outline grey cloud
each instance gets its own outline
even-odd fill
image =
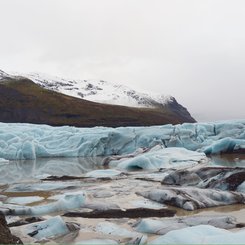
[[[172,94],[200,120],[211,120],[238,118],[245,118],[244,105],[245,75],[243,71],[245,66],[245,35],[244,26],[245,18],[244,14],[245,2],[241,0],[71,0],[0,0],[0,29],[1,33],[0,44],[0,69],[24,72],[38,71],[66,77],[86,79],[92,78],[107,80],[132,86],[142,90]]]

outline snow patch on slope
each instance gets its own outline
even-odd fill
[[[53,76],[43,74],[33,73],[23,74],[23,76],[28,78],[45,88],[71,96],[84,99],[91,101],[108,104],[122,105],[126,106],[135,107],[153,107],[167,104],[173,100],[173,97],[169,96],[162,95],[156,94],[149,94],[138,92],[126,86],[114,84],[106,81],[100,80],[79,80],[65,79]]]

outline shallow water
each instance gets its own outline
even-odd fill
[[[42,158],[34,160],[22,160],[10,161],[9,164],[4,164],[0,165],[0,184],[6,184],[17,183],[25,181],[30,181],[44,178],[48,176],[66,176],[64,175],[73,176],[79,176],[90,171],[103,168],[102,164],[103,158],[101,157],[88,157],[84,158]]]
[[[210,157],[210,164],[215,165],[229,167],[245,167],[245,154],[223,154],[219,155],[214,155]]]
[[[147,201],[143,197],[136,195],[136,191],[140,191],[149,189],[153,187],[158,187],[160,183],[137,179],[136,176],[142,176],[150,171],[133,171],[127,176],[121,177],[117,179],[110,180],[86,181],[84,179],[63,181],[40,181],[47,176],[72,176],[81,177],[86,173],[98,169],[103,169],[103,157],[90,157],[88,158],[51,158],[23,161],[12,161],[8,164],[4,164],[0,166],[0,195],[4,195],[8,197],[22,197],[39,196],[44,200],[27,204],[28,207],[51,202],[53,201],[49,198],[55,195],[65,193],[70,191],[85,190],[89,201],[98,202],[105,204],[118,204],[121,208],[126,209],[139,206],[143,204],[152,208],[163,208],[165,205]],[[169,208],[177,211],[176,216],[209,215],[233,215],[241,222],[245,223],[245,205],[230,205],[220,207],[197,210],[192,212],[178,208],[167,206]],[[72,218],[64,218],[68,221],[77,222],[85,229],[81,229],[76,241],[87,236],[87,238],[108,237],[93,231],[95,225],[104,220],[98,219]],[[231,154],[229,155],[212,156],[208,164],[214,166],[245,167],[245,155],[239,154]],[[132,221],[128,219],[111,219],[110,221],[114,223],[119,223],[129,229],[133,228],[129,225]],[[66,242],[66,240],[62,240],[58,242]],[[26,243],[30,242],[27,237]],[[72,239],[69,243],[74,242]],[[51,214],[52,216],[57,214]]]
[[[0,165],[0,184],[6,184],[17,183],[40,179],[45,178],[48,176],[79,176],[93,170],[106,168],[103,165],[103,161],[104,157],[85,157],[80,158],[42,158],[34,160],[22,160],[10,161],[9,164],[4,164]],[[245,154],[225,154],[221,155],[215,155],[210,157],[209,165],[213,165],[231,167],[245,167]]]

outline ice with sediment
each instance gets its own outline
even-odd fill
[[[6,192],[27,192],[46,191],[51,191],[67,189],[73,189],[77,188],[81,186],[81,184],[79,181],[65,182],[58,181],[56,182],[46,182],[30,183],[26,183],[12,184],[7,190],[6,188]]]
[[[134,228],[137,232],[154,234],[163,235],[170,231],[175,230],[177,230],[188,227],[200,225],[211,225],[217,227],[217,228],[228,229],[236,228],[237,226],[237,222],[235,218],[231,216],[219,216],[215,215],[217,216],[196,216],[186,217],[163,219],[156,219],[158,220],[147,218],[149,219],[143,219],[134,224]]]
[[[197,225],[199,226],[195,226],[181,229],[168,232],[166,235],[161,236],[150,242],[148,243],[151,244],[244,244],[245,230],[240,230],[236,232],[227,231],[227,230],[214,227],[210,225]]]
[[[118,176],[122,174],[122,172],[114,169],[107,169],[103,170],[95,170],[91,171],[86,174],[85,173],[85,177],[92,178],[110,178]]]
[[[80,208],[84,205],[86,197],[85,193],[81,193],[83,194],[73,194],[75,195],[70,194],[63,196],[60,197],[57,201],[47,204],[43,205],[31,206],[12,206],[7,204],[0,207],[0,209],[4,214],[9,215],[9,214],[14,215],[43,215],[51,213],[55,213],[57,212],[71,210]]]
[[[245,193],[245,181],[237,187],[237,191],[240,192]]]
[[[181,125],[169,125],[145,127],[132,127],[110,128],[101,127],[89,128],[78,128],[66,126],[60,127],[53,127],[46,125],[22,124],[16,124],[0,123],[0,157],[8,160],[19,159],[34,159],[44,157],[74,157],[97,156],[122,155],[132,153],[141,148],[151,148],[157,145],[161,145],[165,147],[181,147],[189,150],[202,152],[210,154],[223,152],[244,151],[245,147],[245,120],[235,120],[230,121],[211,123],[185,123]]]
[[[42,201],[44,199],[43,197],[35,196],[26,196],[22,197],[12,197],[7,199],[6,202],[9,203],[15,204],[24,205],[36,202]]]
[[[103,244],[107,245],[105,244],[112,245],[117,245],[118,243],[117,241],[109,239],[91,239],[87,240],[82,240],[75,243],[79,245],[79,244],[83,245],[81,244],[89,245],[87,244],[92,245],[99,245]]]
[[[66,224],[60,216],[56,216],[49,219],[48,220],[32,224],[26,226],[24,230],[26,234],[38,240],[40,240],[46,238],[54,237],[67,234],[70,232]]]
[[[9,162],[9,161],[3,158],[0,158],[0,164],[8,164]]]
[[[170,204],[170,205],[182,208],[186,210],[192,211],[198,209],[219,206],[224,205],[239,204],[244,204],[245,196],[244,194],[236,192],[224,191],[212,189],[203,189],[192,187],[164,187],[161,189],[154,189],[146,191],[141,191],[136,193],[153,201],[156,201],[165,204]]]
[[[110,235],[123,237],[132,238],[139,238],[139,241],[141,241],[137,244],[145,244],[145,243],[147,240],[147,236],[137,232],[130,231],[115,224],[110,222],[100,222],[96,227],[96,231],[101,233]]]
[[[199,163],[207,161],[206,154],[192,151],[182,148],[172,147],[174,148],[166,148],[158,149],[138,155],[133,158],[123,158],[119,160],[114,160],[109,163],[110,166],[115,166],[121,169],[132,169],[137,168],[147,170],[153,170],[163,168],[169,168],[190,167]]]

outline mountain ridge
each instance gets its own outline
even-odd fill
[[[7,122],[41,123],[60,126],[61,125],[66,125],[86,127],[97,126],[110,126],[114,127],[123,126],[144,126],[166,124],[170,123],[175,124],[186,122],[195,122],[186,109],[177,103],[177,102],[172,96],[171,102],[159,104],[154,107],[131,107],[94,102],[80,98],[72,97],[41,85],[29,79],[19,75],[17,76],[10,75],[0,70],[0,94],[1,98],[0,113],[0,121]],[[62,85],[68,82],[65,79]]]

